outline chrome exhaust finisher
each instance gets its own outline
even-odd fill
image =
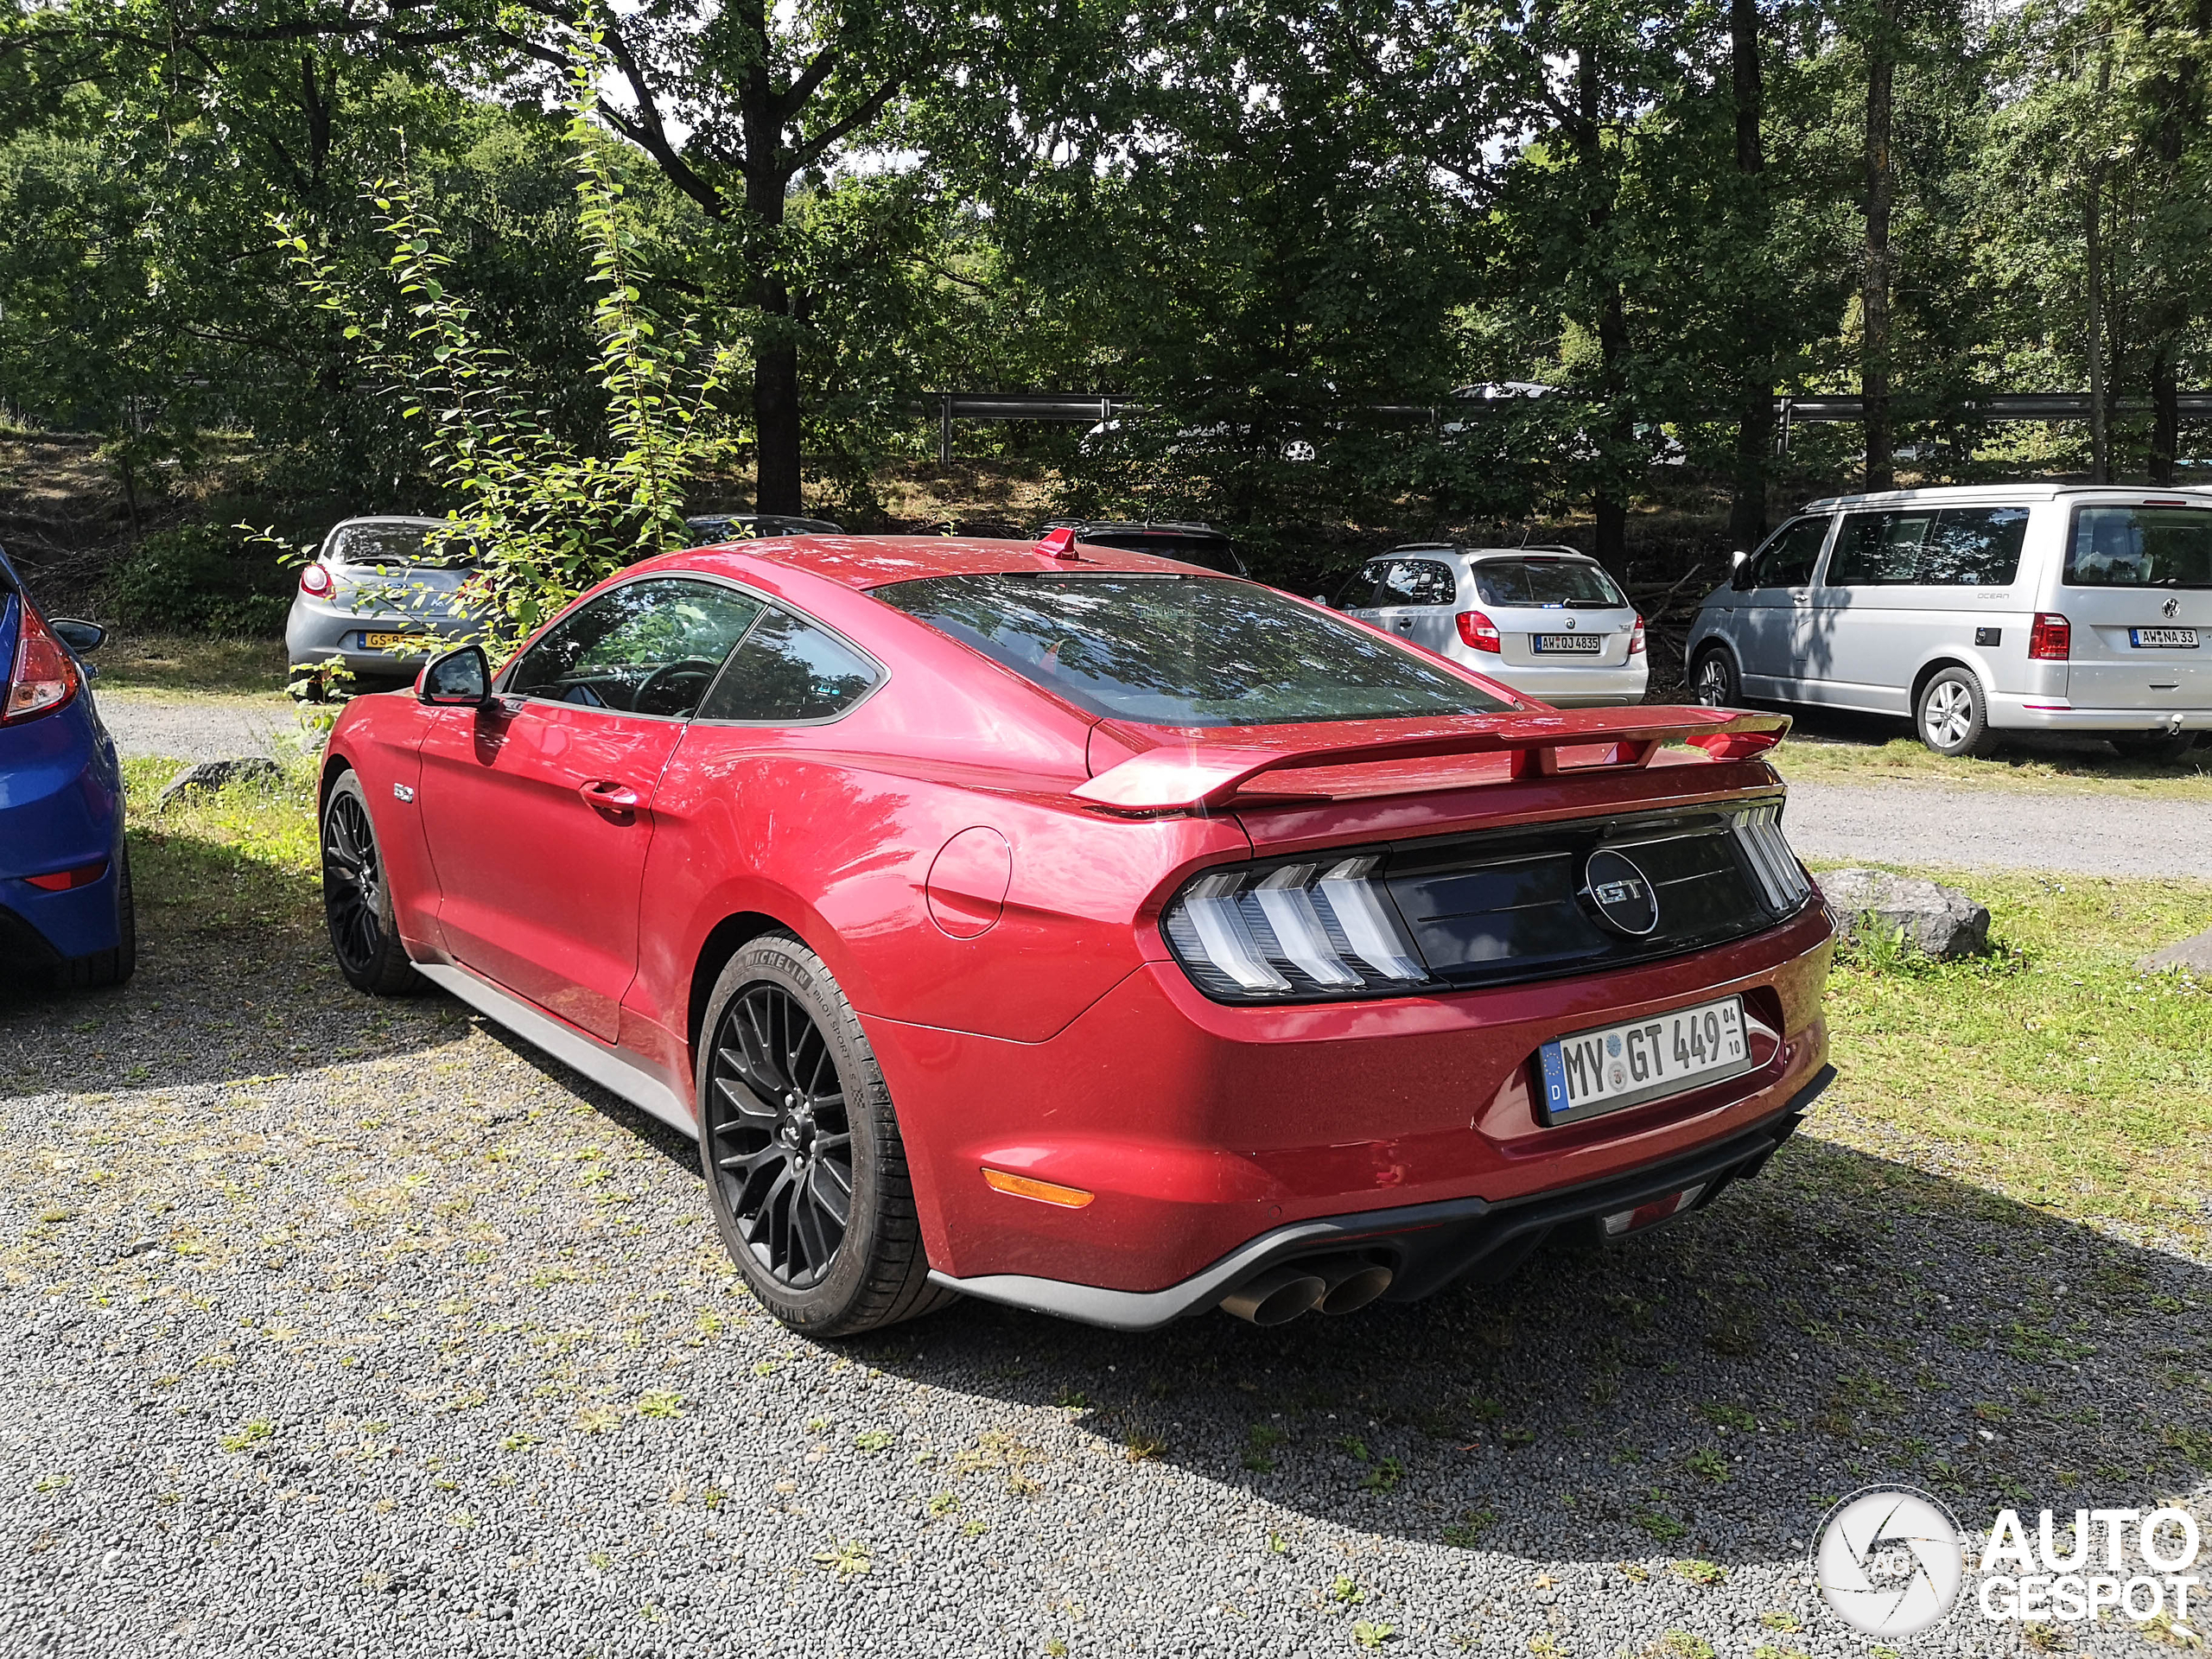
[[[1320,1312],[1330,1316],[1350,1313],[1374,1301],[1388,1289],[1395,1274],[1390,1268],[1358,1257],[1342,1257],[1306,1264],[1320,1274],[1326,1287],[1318,1304]]]
[[[1261,1274],[1224,1298],[1219,1306],[1225,1311],[1259,1326],[1272,1326],[1283,1324],[1313,1310],[1320,1302],[1330,1286],[1306,1265],[1281,1266]]]

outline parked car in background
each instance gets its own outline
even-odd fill
[[[1566,547],[1465,548],[1446,543],[1407,545],[1363,565],[1337,594],[1335,607],[1557,708],[1632,703],[1643,699],[1649,681],[1643,621],[1618,586],[1595,559]]]
[[[1929,748],[1949,755],[1984,753],[2005,730],[2094,733],[2132,758],[2178,760],[2212,724],[2212,491],[2036,485],[1920,489],[1817,500],[1788,521],[1707,598],[1688,636],[1686,668],[1700,701],[1723,706],[1749,696],[1907,717]]]
[[[701,545],[738,540],[798,535],[843,535],[842,528],[831,521],[793,516],[747,512],[733,512],[687,517],[686,527],[696,536]]]
[[[648,559],[579,598],[494,675],[474,645],[434,659],[413,695],[357,697],[334,723],[320,783],[326,906],[338,966],[356,988],[390,995],[423,976],[699,1141],[710,1211],[740,1273],[777,1318],[819,1336],[867,1331],[966,1294],[1131,1330],[1218,1307],[1262,1325],[1504,1274],[1555,1232],[1619,1238],[1696,1210],[1762,1166],[1829,1079],[1821,998],[1834,938],[1829,918],[1780,833],[1783,785],[1764,759],[1786,721],[1690,707],[1561,712],[1531,704],[1446,660],[1272,588],[1055,534],[1037,543],[931,537],[747,542]]]
[[[72,988],[117,985],[130,978],[137,960],[135,917],[124,833],[124,791],[117,754],[90,692],[91,672],[81,658],[102,644],[105,630],[88,621],[43,617],[4,553],[0,553],[0,978],[43,980]]]
[[[302,569],[287,625],[286,643],[295,694],[318,702],[331,690],[324,679],[325,667],[334,660],[364,690],[388,687],[410,682],[429,654],[420,642],[465,637],[476,625],[461,590],[476,569],[444,543],[448,521],[422,517],[381,515],[349,518],[331,528],[314,560]]]
[[[1079,543],[1151,554],[1229,575],[1246,576],[1249,572],[1228,534],[1204,523],[1101,522],[1080,523],[1056,521],[1046,526],[1043,534],[1064,528],[1072,529]]]

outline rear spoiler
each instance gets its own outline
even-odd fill
[[[1787,715],[1684,707],[1551,710],[1501,715],[1465,729],[1440,733],[1433,728],[1404,735],[1306,747],[1215,745],[1161,746],[1114,766],[1072,790],[1077,799],[1115,813],[1144,816],[1225,806],[1262,774],[1445,757],[1507,754],[1510,779],[1644,767],[1664,743],[1681,742],[1703,749],[1716,760],[1738,760],[1761,754],[1780,742],[1792,723]],[[1270,789],[1266,798],[1275,804],[1299,798],[1294,784],[1289,790]],[[1598,749],[1591,758],[1561,764],[1562,749]]]

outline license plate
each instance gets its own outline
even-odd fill
[[[2196,648],[2198,644],[2197,630],[2192,627],[2144,627],[2130,629],[2132,646],[2141,649]]]
[[[1732,996],[1631,1022],[1580,1032],[1546,1043],[1540,1051],[1546,1122],[1551,1124],[1574,1122],[1745,1073],[1752,1068],[1740,998]]]
[[[412,637],[404,632],[374,632],[363,633],[362,639],[364,650],[382,650],[406,645]]]
[[[1603,651],[1604,639],[1602,635],[1573,633],[1545,633],[1532,636],[1535,651],[1543,653],[1567,653],[1594,654]]]

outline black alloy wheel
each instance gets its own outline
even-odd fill
[[[844,1241],[851,1218],[854,1189],[852,1136],[843,1090],[828,1043],[807,1011],[787,989],[772,982],[748,986],[725,1009],[709,1060],[709,1083],[722,1109],[715,1125],[714,1162],[727,1202],[754,1262],[779,1285],[803,1291],[820,1285]]]
[[[417,981],[397,935],[395,915],[365,798],[357,775],[348,771],[334,784],[325,802],[321,836],[325,912],[330,938],[341,974],[353,988],[373,995],[390,995],[411,988]]]
[[[887,1085],[857,1017],[824,962],[796,938],[771,932],[742,944],[719,973],[704,1013],[695,1071],[702,1168],[717,1228],[737,1268],[762,1305],[790,1327],[815,1338],[849,1336],[931,1312],[956,1296],[931,1282],[902,1140]]]

